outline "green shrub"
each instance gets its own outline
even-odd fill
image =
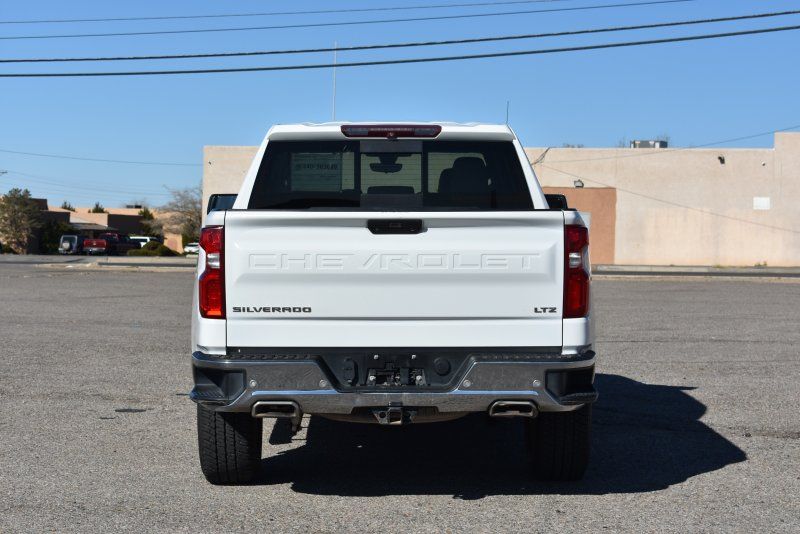
[[[60,245],[60,239],[62,235],[75,233],[73,227],[66,223],[61,221],[48,221],[43,224],[39,242],[39,252],[47,254],[54,254],[58,252]]]
[[[159,244],[158,248],[156,249],[156,253],[160,256],[176,256],[179,254],[174,251],[168,247],[162,244]]]
[[[127,255],[132,256],[149,256],[153,257],[158,256],[158,257],[177,256],[176,252],[162,244],[154,241],[150,241],[142,248],[129,250]]]

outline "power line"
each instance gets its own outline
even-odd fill
[[[78,188],[70,189],[32,183],[27,180],[9,180],[7,177],[8,187],[15,187],[38,191],[40,195],[47,197],[54,196],[61,196],[72,199],[77,198],[92,199],[96,200],[99,197],[121,201],[131,201],[142,197],[155,199],[158,202],[164,202],[168,199],[161,194],[141,193],[131,194],[108,192],[92,188]],[[4,178],[0,176],[0,184]]]
[[[401,11],[471,7],[563,2],[573,0],[506,0],[508,1],[462,3],[407,6],[395,6],[364,8],[284,11],[195,15],[129,17],[101,18],[69,19],[56,19],[22,20],[0,21],[0,24],[29,24],[62,23],[107,22],[130,21],[184,20],[191,19],[210,19],[248,17],[301,15],[371,12]]]
[[[84,195],[87,197],[96,197],[103,196],[108,198],[123,199],[131,200],[140,197],[156,198],[164,202],[169,196],[168,194],[148,192],[140,193],[133,193],[119,192],[106,189],[92,188],[71,188],[54,186],[49,184],[41,184],[33,182],[28,179],[23,179],[12,182],[15,187],[34,189],[35,188],[41,191],[46,191],[50,193],[74,197],[78,197]]]
[[[108,198],[123,199],[129,199],[139,197],[160,197],[165,198],[170,196],[170,193],[156,192],[156,190],[143,191],[121,190],[116,188],[103,187],[85,184],[79,185],[70,184],[70,185],[40,179],[32,178],[34,175],[11,170],[10,173],[16,176],[11,183],[43,189],[59,194],[67,195],[73,197],[80,197],[82,192],[92,196],[103,196]],[[11,180],[7,175],[6,182]]]
[[[569,36],[661,28],[768,18],[800,14],[800,10],[794,10],[715,18],[699,19],[637,25],[575,30],[558,32],[485,37],[461,39],[384,44],[360,45],[345,47],[293,49],[283,50],[190,54],[131,56],[82,57],[76,58],[34,58],[0,59],[0,63],[68,62],[145,60],[184,59],[230,57],[315,53],[372,50],[477,43]]]
[[[55,73],[0,73],[0,78],[86,77],[127,76],[196,74],[304,70],[329,68],[358,67],[386,65],[423,63],[536,55],[629,47],[682,42],[686,42],[789,31],[800,30],[800,26],[784,26],[770,28],[731,32],[639,41],[631,41],[582,46],[545,49],[435,57],[364,61],[331,63],[277,66],[224,68],[218,69],[197,69],[146,71],[122,71]]]
[[[169,196],[169,193],[155,193],[151,190],[135,188],[130,189],[126,188],[108,187],[114,185],[109,183],[101,184],[85,182],[79,184],[77,180],[69,178],[60,178],[49,176],[38,175],[9,169],[9,173],[23,177],[27,181],[42,184],[49,187],[53,187],[70,191],[77,190],[94,191],[112,193],[118,193],[131,196],[142,195]],[[66,180],[71,183],[65,183],[59,180]]]
[[[622,7],[631,7],[694,2],[699,0],[653,0],[645,2],[608,4],[593,6],[569,7],[472,14],[446,15],[426,17],[420,17],[351,21],[262,26],[171,30],[124,32],[72,34],[30,35],[24,36],[1,36],[0,40],[46,39],[131,36],[208,33],[267,30],[328,27],[395,23],[492,17],[528,14],[607,9]]]
[[[612,188],[625,193],[688,210],[698,212],[704,214],[770,229],[792,233],[800,234],[800,230],[789,228],[776,226],[740,218],[695,207],[664,199],[612,185],[593,179],[592,179],[542,164],[539,165],[541,166],[564,175],[594,183],[606,187]]]
[[[9,183],[5,187],[15,187],[28,189],[37,196],[54,197],[60,197],[72,199],[76,199],[96,200],[100,197],[121,202],[128,202],[139,198],[146,197],[151,198],[152,194],[111,194],[93,189],[82,189],[84,188],[73,189],[61,188],[31,183],[27,180],[18,180],[0,176],[0,184],[4,180]],[[161,202],[161,198],[156,201]]]
[[[727,139],[714,142],[671,149],[664,149],[653,152],[647,152],[592,158],[588,158],[568,160],[557,160],[552,163],[564,163],[583,162],[643,157],[669,154],[682,151],[709,147],[745,140],[771,135],[779,132],[783,132],[800,129],[800,125],[795,125],[789,127],[776,130],[772,130],[750,135]]]
[[[106,159],[82,157],[41,153],[27,152],[4,149],[0,149],[0,153],[7,153],[11,154],[61,159],[110,163],[147,165],[164,166],[199,166],[202,164],[196,163],[163,162],[147,161],[141,161]]]

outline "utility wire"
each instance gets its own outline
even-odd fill
[[[90,181],[80,180],[73,178],[61,177],[33,174],[12,169],[8,169],[8,172],[17,175],[22,176],[32,181],[62,187],[71,188],[75,187],[79,189],[84,188],[94,188],[103,189],[112,186],[111,192],[117,192],[135,195],[138,194],[146,194],[153,191],[146,187],[127,187],[119,188],[110,183],[99,183]],[[76,186],[75,184],[81,184]]]
[[[117,71],[54,73],[1,73],[0,78],[86,77],[127,76],[197,74],[304,70],[330,68],[356,67],[424,63],[536,55],[606,49],[695,41],[800,30],[800,26],[796,25],[731,32],[639,41],[632,41],[570,47],[464,55],[351,62],[295,65],[209,69],[193,69],[149,71]]]
[[[371,50],[449,45],[505,41],[581,35],[695,25],[777,17],[800,14],[800,10],[793,10],[736,16],[678,21],[627,26],[621,26],[545,33],[484,37],[462,39],[384,44],[360,45],[346,47],[293,49],[283,50],[190,54],[131,56],[80,57],[74,58],[30,58],[0,59],[0,63],[76,62],[182,59],[277,55]]]
[[[124,196],[146,195],[151,196],[169,196],[169,193],[155,193],[149,190],[118,189],[120,188],[106,189],[108,184],[83,183],[76,186],[77,180],[68,178],[69,184],[64,183],[65,178],[37,175],[9,169],[8,173],[25,177],[27,181],[43,184],[52,188],[62,189],[68,192],[75,191],[89,191],[119,193]],[[791,130],[800,129],[800,125],[790,126],[790,127],[773,130],[722,140],[671,150],[664,150],[656,153],[650,152],[638,154],[632,156],[644,156],[676,152],[706,147],[755,138]],[[538,165],[562,174],[608,187],[617,187],[571,173],[543,164],[544,156],[550,149],[549,147],[532,165]],[[607,158],[591,158],[576,160],[559,160],[552,163],[560,163],[590,161],[601,159],[612,159],[625,156],[614,156]],[[624,189],[616,188],[624,192],[649,198],[648,196]],[[653,200],[670,203],[682,207],[693,208],[652,197]]]
[[[774,230],[782,231],[796,234],[800,234],[800,230],[789,228],[776,226],[736,217],[668,200],[609,184],[555,168],[543,164],[539,164],[540,166],[570,177],[590,182],[606,187],[613,188],[619,191],[636,196],[688,210],[698,212],[704,214]]]
[[[756,138],[774,134],[780,132],[785,132],[800,129],[800,124],[781,129],[762,132],[755,134],[702,144],[670,149],[662,149],[652,152],[644,152],[632,154],[628,154],[593,158],[588,158],[568,160],[558,160],[551,163],[567,163],[597,161],[606,160],[642,157],[671,154],[677,152],[688,150],[711,147],[723,144]],[[542,154],[541,160],[543,161],[545,154]],[[535,164],[541,163],[538,159]]]
[[[122,189],[108,186],[113,185],[108,183],[102,185],[87,183],[77,184],[75,179],[68,179],[71,183],[67,184],[62,181],[45,180],[43,176],[21,172],[9,169],[9,174],[17,175],[23,178],[25,182],[30,182],[41,187],[46,187],[52,189],[62,190],[66,192],[83,191],[102,193],[116,193],[125,196],[170,196],[170,193],[158,193],[151,190],[142,190]]]
[[[70,34],[31,35],[19,36],[1,36],[0,40],[46,39],[71,38],[133,36],[208,33],[284,29],[310,28],[377,24],[462,19],[493,17],[528,14],[607,9],[622,7],[631,7],[694,2],[699,0],[654,0],[646,2],[605,4],[593,6],[569,7],[472,14],[446,15],[437,16],[370,20],[279,25],[240,27],[170,30],[102,33]]]
[[[144,198],[154,198],[161,202],[165,202],[172,196],[168,193],[159,193],[155,187],[153,191],[145,192],[130,192],[92,187],[74,187],[56,186],[45,184],[40,184],[28,178],[16,178],[12,179],[6,179],[10,186],[25,188],[42,191],[44,196],[59,195],[71,198],[92,198],[96,199],[101,196],[105,198],[109,198],[129,202],[133,200]]]
[[[130,21],[186,20],[191,19],[210,19],[248,17],[301,15],[346,13],[371,12],[404,11],[438,9],[526,4],[564,2],[573,0],[508,0],[506,1],[444,4],[376,7],[367,8],[333,9],[294,11],[284,11],[195,15],[157,16],[133,17],[98,18],[70,19],[11,20],[7,21],[0,21],[0,24],[31,24],[64,23],[107,22]]]
[[[106,159],[92,158],[63,155],[40,153],[18,151],[0,148],[0,153],[41,157],[62,159],[99,162],[129,164],[167,166],[199,166],[202,164],[191,163],[169,162],[141,161]]]

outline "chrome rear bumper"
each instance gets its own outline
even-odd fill
[[[563,360],[509,361],[469,361],[454,388],[447,391],[428,391],[423,387],[409,387],[402,390],[380,391],[377,387],[355,391],[342,391],[333,386],[334,379],[315,361],[267,361],[226,359],[194,352],[192,359],[195,375],[195,386],[190,395],[192,400],[219,411],[232,412],[251,412],[255,403],[262,401],[290,401],[298,404],[304,414],[351,414],[355,409],[385,406],[398,406],[419,408],[432,407],[441,413],[486,412],[495,401],[532,401],[540,412],[569,411],[596,400],[597,394],[592,385],[595,355],[588,349],[579,357],[567,357]],[[580,375],[583,382],[578,391],[565,389],[571,380],[564,377]]]

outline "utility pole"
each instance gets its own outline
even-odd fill
[[[332,121],[336,121],[336,74],[337,52],[337,43],[335,40],[334,44],[333,59],[333,82],[332,105]]]
[[[506,107],[506,119],[505,124],[508,125],[509,121],[509,113],[510,101],[507,100]]]

